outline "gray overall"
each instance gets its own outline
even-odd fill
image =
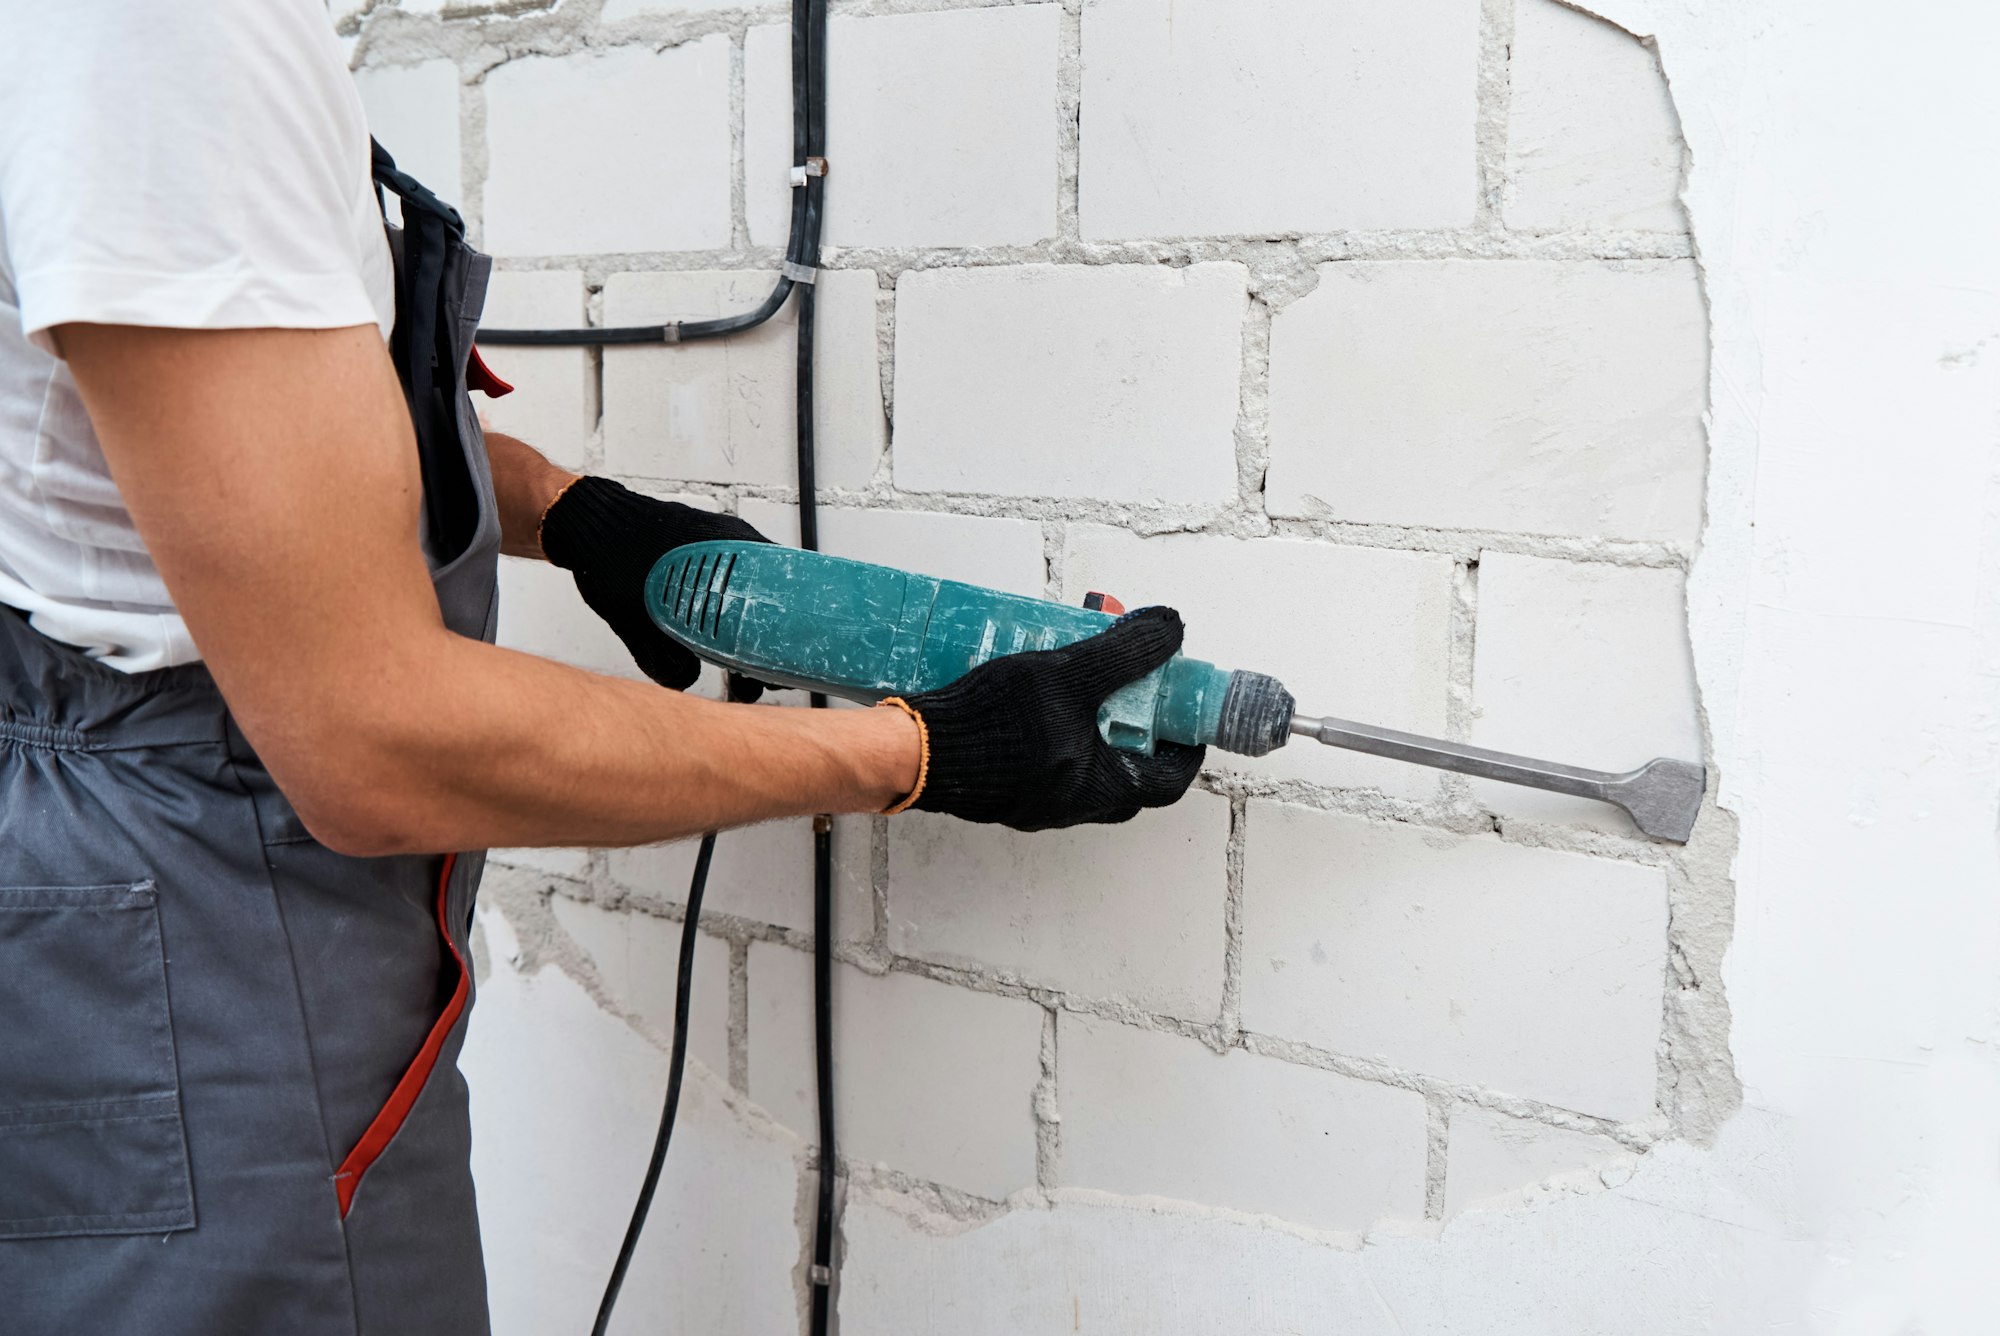
[[[488,1331],[485,1286],[470,1173],[466,1088],[456,1066],[472,989],[467,932],[483,854],[348,858],[315,842],[244,739],[202,665],[128,676],[36,634],[18,614],[0,608],[0,1332],[6,1336],[473,1335]],[[424,457],[426,545],[445,622],[462,636],[492,638],[499,531],[486,455],[463,383],[490,262],[413,221],[397,240],[399,355]],[[431,284],[436,324],[405,307],[413,284]]]

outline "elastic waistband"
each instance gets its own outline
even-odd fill
[[[86,751],[228,743],[230,726],[227,708],[206,667],[197,663],[136,674],[122,673],[35,631],[17,610],[0,606],[0,741],[51,750]]]

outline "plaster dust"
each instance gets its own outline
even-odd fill
[[[1993,455],[2000,388],[2000,261],[1990,244],[1991,178],[1968,168],[2000,154],[2000,11],[1930,0],[1887,11],[1852,0],[1772,0],[1754,8],[1688,0],[1598,0],[1591,8],[1657,53],[1687,145],[1687,233],[1586,227],[1527,234],[1506,227],[1509,45],[1523,0],[1479,4],[1476,211],[1463,228],[1084,242],[1078,222],[1083,37],[1092,3],[1064,0],[1058,27],[1056,234],[1028,245],[842,248],[826,264],[875,271],[883,408],[893,411],[896,283],[934,267],[1237,264],[1247,275],[1231,494],[1199,505],[898,491],[888,451],[869,482],[822,497],[842,506],[1009,518],[1040,525],[1054,593],[1072,525],[1307,541],[1442,554],[1453,569],[1445,721],[1469,737],[1483,552],[1683,572],[1712,782],[1695,841],[1682,851],[1558,822],[1495,818],[1455,777],[1416,797],[1255,774],[1204,777],[1232,810],[1222,887],[1224,975],[1214,1021],[1192,1022],[983,968],[928,966],[890,953],[887,822],[869,823],[872,930],[836,954],[870,973],[903,971],[1044,1008],[1041,1080],[1021,1093],[1035,1114],[1035,1182],[1001,1201],[970,1197],[877,1165],[844,1166],[839,1317],[853,1331],[1307,1332],[1516,1333],[1986,1333],[1999,1306],[2000,1106],[1996,795],[2000,784],[2000,484]],[[1270,322],[1318,285],[1320,264],[1353,260],[1688,260],[1700,270],[1709,341],[1708,464],[1700,545],[1268,515]],[[1664,869],[1669,919],[1655,1116],[1622,1124],[1241,1029],[1244,811],[1265,799]],[[1425,1217],[1335,1237],[1207,1206],[1062,1189],[1061,1019],[1070,1012],[1416,1091],[1426,1108]],[[346,8],[357,65],[457,63],[465,214],[479,228],[487,169],[485,76],[516,56],[729,38],[731,107],[741,110],[743,34],[785,19],[784,5],[625,6],[605,25],[596,0],[419,12],[382,0]],[[481,931],[487,1034],[473,1080],[506,1091],[522,1068],[498,1037],[552,995],[627,1093],[592,1113],[621,1146],[649,1131],[658,1051],[617,1021],[546,905],[548,873],[493,880]],[[1453,1120],[1466,1110],[1604,1139],[1619,1150],[1605,1173],[1566,1173],[1503,1204],[1442,1220]],[[783,1188],[766,1204],[751,1168],[702,1192],[757,1241],[737,1301],[779,1293],[786,1306],[732,1329],[795,1331],[806,1235]],[[578,272],[593,292],[616,272],[769,269],[777,250],[748,244],[740,116],[732,116],[729,246],[709,252],[520,256],[503,268]],[[731,1077],[756,1067],[741,1020],[749,942],[803,950],[798,931],[719,915],[703,927],[731,948]],[[632,1175],[607,1160],[587,1187],[549,1181],[581,1252],[618,1223]],[[495,1270],[530,1274],[552,1240],[540,1204],[488,1197]],[[729,1163],[762,1164],[771,1124],[747,1101],[720,1095],[718,1130],[747,1129]],[[616,911],[673,915],[604,884],[600,859],[561,893]],[[786,486],[681,485],[724,506],[795,499]],[[955,9],[950,0],[835,0],[841,16]],[[595,1301],[580,1265],[544,1287],[565,1313]],[[481,1136],[528,1159],[579,1148],[510,1143],[481,1116]],[[683,1326],[716,1326],[718,1312],[690,1303]],[[777,1137],[793,1177],[810,1156]]]

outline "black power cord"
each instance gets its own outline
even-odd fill
[[[813,375],[816,287],[824,199],[826,94],[826,0],[792,0],[792,69],[794,162],[807,168],[794,194],[786,270],[760,307],[734,316],[656,326],[567,330],[480,330],[479,340],[495,345],[583,345],[682,342],[739,332],[767,321],[797,288],[796,435],[801,547],[818,550]],[[824,813],[813,821],[815,1071],[818,1112],[818,1189],[811,1271],[810,1336],[827,1336],[831,1313],[832,1260],[837,1166],[832,1051],[832,822]],[[702,899],[717,836],[709,832],[701,841],[687,900],[679,953],[668,1085],[660,1124],[644,1180],[594,1323],[592,1336],[604,1336],[655,1194],[674,1127],[685,1069],[693,963]],[[826,708],[826,696],[812,693],[811,708]]]
[[[686,911],[679,949],[674,1022],[667,1091],[661,1120],[633,1216],[628,1225],[592,1329],[593,1336],[605,1336],[619,1294],[642,1231],[660,1177],[673,1130],[684,1077],[693,964],[701,906],[716,839],[715,833],[708,833],[701,840],[686,905]]]
[[[830,1324],[833,1275],[832,1257],[837,1167],[832,1046],[832,821],[824,813],[814,819],[814,977],[815,1055],[819,1156],[813,1258],[809,1274],[811,1336],[826,1336]],[[794,95],[803,101],[807,115],[794,118],[795,163],[824,162],[826,110],[826,8],[824,0],[809,0],[803,22],[793,30]],[[799,293],[796,376],[797,481],[799,492],[801,547],[817,551],[814,374],[816,285],[805,285]],[[804,177],[798,265],[817,271],[825,181],[824,173]],[[826,696],[812,693],[811,708],[825,708]],[[803,88],[797,73],[804,69]]]

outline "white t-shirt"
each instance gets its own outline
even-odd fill
[[[118,494],[73,380],[47,332],[65,321],[181,328],[337,328],[376,323],[386,338],[393,322],[393,273],[370,178],[368,134],[361,105],[321,0],[50,0],[0,11],[0,603],[25,611],[37,630],[127,672],[193,661],[200,656]]]

